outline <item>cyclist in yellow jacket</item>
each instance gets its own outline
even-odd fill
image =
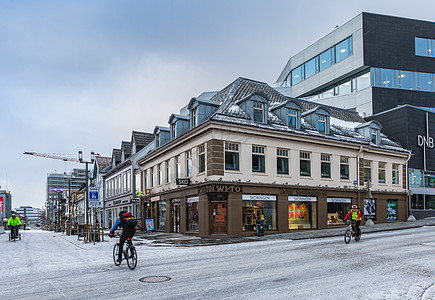
[[[345,217],[344,220],[347,220],[348,217],[351,216],[351,220],[355,221],[355,228],[358,235],[362,234],[361,233],[359,226],[360,226],[361,220],[361,211],[362,210],[358,209],[357,205],[352,205],[352,207]]]
[[[17,215],[16,214],[12,214],[12,215],[8,220],[7,226],[10,226],[11,230],[11,234],[13,230],[15,230],[16,238],[18,235],[18,229],[21,224],[21,222]]]

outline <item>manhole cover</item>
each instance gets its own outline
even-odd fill
[[[139,281],[146,283],[158,283],[168,281],[172,279],[171,277],[165,276],[148,276],[146,277],[140,278]]]

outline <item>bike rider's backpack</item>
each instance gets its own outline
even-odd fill
[[[136,218],[132,217],[128,217],[130,218],[126,218],[126,223],[127,227],[136,227],[137,223],[137,222]]]

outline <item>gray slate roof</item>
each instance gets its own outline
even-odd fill
[[[122,140],[121,147],[121,151],[124,150],[125,156],[125,157],[129,157],[131,154],[131,142],[123,141]]]
[[[141,148],[147,145],[152,141],[154,140],[154,135],[151,133],[141,132],[137,131],[133,131],[132,134],[133,135],[136,142],[136,147]]]
[[[373,146],[403,152],[410,152],[402,148],[399,144],[388,139],[385,135],[381,134],[381,145],[378,146],[371,144],[369,139],[361,135],[355,130],[355,126],[367,122],[355,112],[347,110],[324,105],[304,100],[292,98],[283,95],[265,83],[240,77],[213,96],[209,101],[215,101],[221,103],[220,107],[210,116],[209,120],[248,126],[256,127],[294,133],[297,134],[315,136],[330,139],[362,144],[370,144]],[[250,116],[239,106],[238,107],[237,102],[255,93],[260,93],[265,95],[269,101],[269,108],[273,108],[291,99],[298,101],[303,108],[303,112],[313,110],[320,106],[326,107],[330,114],[331,120],[330,135],[325,135],[320,133],[302,118],[301,130],[291,129],[271,111],[268,112],[268,124],[262,124],[252,121]]]

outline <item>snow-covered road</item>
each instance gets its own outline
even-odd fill
[[[7,234],[0,235],[1,270],[0,283],[0,299],[112,299],[126,297],[133,299],[337,299],[435,299],[435,227],[422,228],[363,235],[359,244],[353,241],[347,246],[341,237],[293,241],[277,240],[202,247],[151,247],[145,243],[138,242],[138,267],[133,271],[129,270],[124,262],[120,267],[113,266],[112,249],[115,239],[93,245],[77,241],[77,237],[44,231],[34,230],[23,232],[23,240],[14,243],[8,241]],[[171,280],[159,283],[143,283],[138,280],[147,276],[170,276]]]

